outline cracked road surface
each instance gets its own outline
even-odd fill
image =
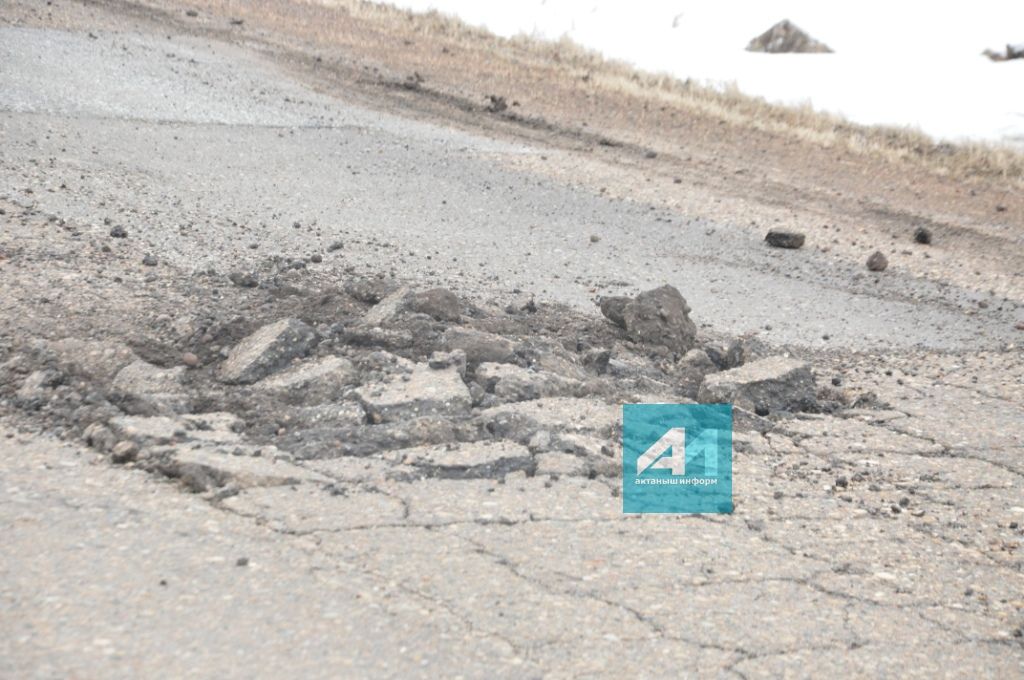
[[[591,133],[567,132],[574,104],[543,111],[546,127],[445,104],[450,78],[485,102],[476,71],[424,64],[428,88],[406,80],[417,50],[456,50],[403,16],[291,3],[205,4],[194,18],[177,2],[14,2],[0,8],[0,521],[0,677],[821,677],[1024,677],[1024,414],[1022,202],[1008,180],[975,180],[971,196],[1001,201],[998,214],[959,198],[958,182],[903,168],[889,198],[878,198],[869,159],[846,158],[830,179],[844,191],[807,188],[797,162],[783,159],[764,183],[701,160],[743,145],[694,135],[690,164],[667,155],[658,130],[592,118]],[[684,292],[707,346],[742,336],[756,354],[791,353],[811,363],[822,391],[834,388],[834,408],[752,420],[734,433],[734,514],[696,516],[623,516],[619,494],[618,407],[624,401],[683,400],[687,373],[620,340],[593,304],[600,295],[629,294],[665,283]],[[287,316],[315,325],[319,345],[308,361],[253,385],[222,384],[224,358],[252,332]],[[406,317],[388,306],[406,282],[455,290],[468,306]],[[385,396],[399,405],[423,374],[445,398],[415,396],[415,408],[437,410],[407,426],[377,408]],[[460,324],[493,354],[462,367],[436,363]],[[781,220],[809,231],[816,246],[790,252],[765,248],[763,227]],[[927,252],[896,230],[902,215],[945,228]],[[381,63],[374,30],[408,37],[409,53]],[[475,392],[465,383],[518,361],[531,369]],[[889,272],[868,275],[863,244],[893,250]],[[302,33],[319,18],[345,38]],[[396,282],[380,294],[357,287],[380,276]],[[596,374],[587,351],[612,347]],[[624,139],[588,148],[587,133]],[[507,67],[500,53],[476,69]],[[656,151],[630,156],[640,141]]]

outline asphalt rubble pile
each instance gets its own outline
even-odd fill
[[[118,464],[129,464],[176,479],[193,492],[229,493],[248,486],[306,482],[332,483],[303,462],[344,457],[388,460],[396,477],[501,478],[511,472],[614,478],[621,474],[620,427],[621,403],[733,403],[737,430],[768,432],[777,420],[799,412],[831,412],[870,403],[870,395],[850,394],[832,384],[818,384],[810,365],[748,337],[725,342],[701,338],[683,295],[667,285],[632,296],[601,299],[601,316],[534,302],[502,308],[479,306],[443,288],[419,289],[380,278],[352,280],[340,287],[309,292],[302,299],[264,308],[265,317],[210,318],[161,337],[143,334],[130,343],[98,339],[36,340],[5,348],[0,358],[0,402],[66,438],[79,438]]]

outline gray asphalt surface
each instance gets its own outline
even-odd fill
[[[311,92],[254,55],[229,46],[135,34],[86,35],[47,30],[3,29],[0,101],[5,148],[3,167],[12,198],[42,173],[39,164],[53,160],[45,175],[69,183],[71,190],[33,196],[39,208],[96,224],[113,215],[132,211],[147,216],[140,234],[163,258],[185,269],[241,267],[271,255],[302,257],[340,238],[346,243],[343,265],[371,270],[384,261],[395,274],[508,296],[514,288],[589,309],[597,295],[642,289],[668,282],[684,291],[698,319],[715,330],[733,333],[759,332],[767,341],[820,348],[891,349],[918,347],[943,349],[998,348],[1014,340],[1014,307],[973,315],[977,294],[892,271],[882,278],[821,252],[779,252],[765,247],[758,234],[691,215],[669,214],[642,204],[607,199],[514,168],[516,156],[551,153],[478,137],[369,110]]]
[[[479,136],[369,108],[310,90],[256,50],[180,35],[141,31],[127,22],[122,33],[0,27],[0,225],[0,253],[18,265],[0,264],[9,333],[61,338],[63,328],[37,329],[33,312],[55,301],[80,301],[67,327],[122,327],[98,312],[123,302],[125,316],[145,313],[147,295],[191,304],[184,282],[197,270],[246,271],[274,256],[305,258],[340,239],[345,246],[308,267],[326,281],[351,273],[383,273],[455,289],[475,300],[557,300],[594,313],[594,298],[671,283],[684,293],[705,333],[757,332],[766,343],[805,350],[823,376],[841,367],[851,389],[872,391],[889,407],[788,418],[767,434],[736,432],[736,513],[701,517],[623,517],[615,480],[577,473],[473,479],[401,478],[393,456],[300,461],[310,480],[253,483],[222,497],[186,493],[171,483],[125,467],[0,409],[0,677],[680,677],[1024,677],[1024,579],[1022,570],[1024,383],[1014,302],[978,309],[976,293],[892,270],[878,276],[820,251],[771,251],[751,229],[603,197],[591,188],[559,182],[518,162],[565,153]],[[569,424],[588,436],[614,428],[618,407],[583,399],[551,399],[502,406],[530,413],[554,431]],[[129,226],[132,262],[81,255],[111,229],[104,218]],[[477,442],[416,455],[486,456]],[[159,268],[139,267],[143,251],[159,255]],[[185,444],[201,449],[203,432]]]

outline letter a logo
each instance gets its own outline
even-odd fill
[[[686,460],[685,443],[686,436],[685,428],[671,428],[640,456],[636,460],[636,474],[640,475],[650,469],[668,469],[673,476],[685,476],[685,464]],[[667,456],[661,455],[668,452]]]

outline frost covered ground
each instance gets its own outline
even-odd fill
[[[856,3],[822,3],[809,0],[656,0],[638,3],[621,0],[523,0],[514,4],[473,0],[397,0],[391,4],[416,11],[437,10],[504,36],[525,34],[551,40],[566,36],[579,44],[646,70],[720,85],[734,83],[745,93],[789,104],[810,102],[816,109],[838,113],[855,122],[914,127],[939,139],[1001,141],[1024,147],[1024,60],[995,63],[980,55],[987,48],[999,49],[1024,40],[1024,4],[1001,0],[928,4],[874,0]],[[772,55],[745,52],[749,40],[785,17],[832,48],[835,54]]]

